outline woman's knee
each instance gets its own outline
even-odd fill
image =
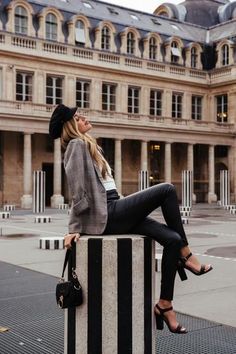
[[[181,236],[176,232],[172,232],[168,239],[168,243],[167,246],[169,247],[173,247],[177,249],[181,249],[183,246],[183,242]]]

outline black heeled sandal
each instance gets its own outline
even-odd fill
[[[195,275],[199,276],[207,273],[213,269],[213,268],[210,264],[208,269],[206,269],[206,265],[204,264],[202,264],[200,269],[201,270],[197,271],[186,265],[187,260],[192,256],[192,255],[191,251],[186,257],[181,257],[178,265],[177,269],[179,273],[181,280],[185,280],[187,279],[187,276],[185,271],[184,268],[188,270],[194,274]],[[181,276],[184,278],[184,279],[181,278]],[[184,274],[185,273],[185,276]]]
[[[178,324],[176,328],[174,329],[171,328],[167,318],[165,318],[164,314],[169,311],[173,310],[173,308],[172,306],[168,308],[164,309],[160,308],[161,307],[157,304],[156,303],[154,310],[155,315],[156,319],[156,328],[159,330],[163,330],[164,326],[164,322],[165,322],[170,332],[178,334],[186,334],[187,332],[186,328],[185,328],[179,324]]]

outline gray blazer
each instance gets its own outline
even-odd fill
[[[78,138],[70,141],[67,147],[64,157],[64,165],[68,184],[72,199],[72,204],[69,222],[69,233],[74,233],[76,232],[88,234],[102,234],[106,226],[108,213],[107,210],[107,206],[106,191],[103,185],[101,172],[98,167],[92,159],[85,142]]]

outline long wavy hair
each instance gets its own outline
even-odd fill
[[[91,156],[92,158],[96,163],[101,171],[103,177],[104,179],[107,173],[108,175],[108,171],[106,162],[102,154],[102,148],[98,145],[96,141],[93,137],[86,133],[84,134],[81,133],[78,128],[76,119],[73,116],[73,118],[63,124],[63,128],[61,136],[61,145],[65,150],[68,144],[72,139],[79,138],[84,141],[88,148]]]

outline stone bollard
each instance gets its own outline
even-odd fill
[[[64,354],[154,354],[156,330],[153,310],[155,302],[155,250],[154,241],[146,237],[138,235],[105,235],[103,236],[82,236],[76,246],[76,270],[83,289],[84,301],[82,305],[76,308],[65,310],[65,337]],[[68,267],[75,266],[72,261]]]

